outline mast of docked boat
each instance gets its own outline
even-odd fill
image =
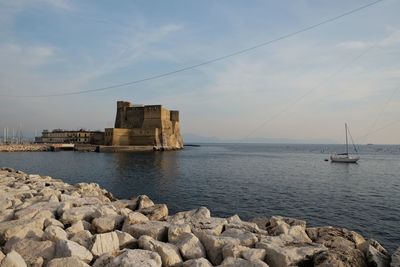
[[[346,152],[347,158],[349,156],[348,149],[348,141],[347,130],[348,132],[347,127],[347,123],[345,123],[345,127],[346,141]]]

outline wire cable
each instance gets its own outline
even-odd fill
[[[377,115],[375,119],[368,132],[362,138],[360,143],[365,143],[370,134],[373,133],[375,127],[378,121],[394,97],[396,93],[400,90],[400,87],[396,87],[398,88],[395,88],[390,96],[384,104],[382,108],[378,114]]]
[[[276,113],[266,120],[261,124],[242,138],[241,138],[239,142],[243,142],[246,139],[251,136],[259,130],[264,127],[269,123],[280,116],[288,111],[292,108],[307,96],[322,86],[327,82],[334,79],[334,78],[365,55],[374,48],[376,47],[377,43],[375,43],[350,60],[343,65],[336,71],[324,79],[315,86],[302,95],[294,101],[285,106],[283,109]]]
[[[384,1],[385,0],[377,0],[338,15],[309,26],[300,29],[283,35],[274,39],[240,50],[218,57],[204,61],[200,63],[178,69],[160,74],[154,75],[141,79],[123,83],[97,88],[92,89],[69,92],[49,94],[35,95],[16,95],[0,94],[1,97],[28,98],[32,98],[55,97],[75,95],[97,92],[102,91],[110,90],[130,85],[132,85],[158,79],[175,74],[193,69],[227,59],[260,48],[294,36],[311,30],[318,27],[340,19],[355,13]]]

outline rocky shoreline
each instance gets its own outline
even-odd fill
[[[400,266],[400,248],[392,256],[376,241],[371,239],[367,240],[359,234],[351,230],[329,227],[319,227],[307,228],[305,221],[286,217],[256,218],[247,222],[240,219],[237,215],[227,218],[211,217],[210,211],[204,207],[171,215],[166,204],[155,204],[147,196],[143,195],[129,199],[115,199],[112,194],[93,183],[82,183],[70,185],[60,180],[45,176],[28,174],[8,168],[1,168],[0,173],[0,267],[17,266],[46,266],[51,267],[66,266],[77,267],[84,266],[109,267],[124,266],[182,266],[186,267],[215,266],[250,266],[254,267],[313,266],[323,267],[334,266],[392,266]]]
[[[36,152],[49,151],[50,149],[49,145],[43,144],[0,144],[0,152]]]

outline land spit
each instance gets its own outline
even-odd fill
[[[238,215],[227,218],[212,217],[209,210],[205,207],[170,215],[166,204],[155,204],[149,197],[142,195],[128,199],[116,199],[108,192],[95,183],[82,183],[71,185],[50,177],[24,173],[10,168],[0,168],[0,267],[13,266],[45,266],[52,267],[71,266],[75,267],[86,266],[160,266],[251,266],[255,267],[269,266],[273,267],[296,266],[361,266],[400,266],[400,248],[391,256],[377,241],[365,238],[353,231],[329,226],[308,228],[303,220],[275,216],[268,218],[256,218],[249,221],[242,221]]]
[[[48,151],[50,150],[50,146],[46,144],[0,144],[0,152],[35,152]]]

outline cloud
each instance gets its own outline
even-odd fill
[[[396,31],[395,31],[387,37],[383,39],[380,43],[381,46],[386,47],[392,46],[400,44],[400,31],[398,30]]]
[[[366,41],[357,41],[353,40],[349,41],[345,41],[338,44],[337,45],[338,48],[346,50],[360,50],[365,49],[371,46],[375,45],[382,48],[391,47],[400,44],[400,31],[398,30],[391,29],[391,33],[387,36],[380,40],[376,42]]]
[[[346,42],[339,43],[337,46],[338,48],[345,49],[365,49],[371,45],[369,42],[355,41],[344,41]]]

